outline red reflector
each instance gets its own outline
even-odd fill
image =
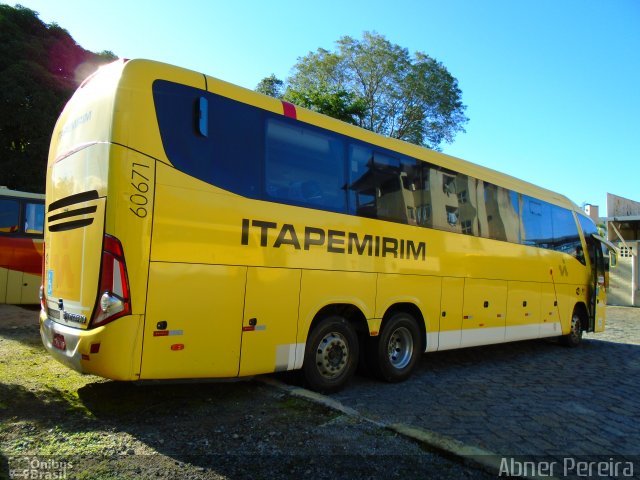
[[[91,344],[90,348],[90,352],[91,354],[95,354],[99,353],[101,343],[97,343],[95,344]]]
[[[54,347],[60,350],[66,350],[66,343],[63,335],[55,333],[53,337],[53,341],[52,343]]]
[[[164,330],[162,331],[154,331],[153,334],[154,337],[163,336],[167,336],[169,335],[169,331],[168,330]]]
[[[283,111],[285,116],[290,118],[297,119],[297,116],[296,107],[292,104],[288,102],[282,101],[283,107]]]
[[[249,331],[253,331],[255,330],[255,326],[243,326],[242,330],[246,332]]]
[[[82,360],[88,361],[90,360],[90,356],[86,354],[82,354],[82,356],[81,354]]]
[[[171,350],[176,351],[183,350],[184,348],[184,344],[174,344],[170,346]]]

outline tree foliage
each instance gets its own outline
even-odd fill
[[[348,36],[338,39],[335,53],[322,48],[299,59],[288,79],[283,99],[360,126],[379,133],[436,149],[444,142],[451,143],[458,132],[464,132],[464,124],[468,121],[457,81],[442,64],[424,53],[418,52],[411,56],[408,50],[392,43],[377,33],[365,32],[361,41]]]
[[[284,92],[283,89],[284,82],[276,77],[274,73],[268,77],[263,78],[257,86],[256,85],[255,91],[271,96],[275,98],[282,98]]]
[[[43,23],[34,11],[19,5],[15,7],[0,4],[0,184],[15,189],[36,192],[44,192],[47,157],[52,132],[57,118],[66,102],[82,80],[100,65],[115,60],[115,55],[107,51],[96,54],[85,50],[76,43],[66,30],[54,23],[48,25]]]

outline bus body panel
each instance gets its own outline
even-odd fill
[[[42,239],[24,238],[0,237],[0,303],[15,304],[38,304],[38,290],[41,283],[43,247]]]
[[[463,325],[461,340],[461,346],[474,346],[501,342],[505,342],[506,321],[507,282],[502,280],[494,280],[478,278],[466,278],[464,290]]]
[[[440,329],[438,333],[438,350],[443,350],[459,348],[461,346],[463,319],[463,310],[464,288],[465,281],[464,278],[445,277],[442,280],[442,290],[440,310],[441,310]],[[431,335],[428,330],[427,337],[427,343],[430,344],[429,336],[436,336],[435,333]]]
[[[149,277],[149,286],[141,371],[141,379],[193,378],[206,377],[236,377],[239,369],[244,295],[247,268],[238,266],[151,262]]]
[[[47,175],[47,196],[45,234],[47,249],[44,268],[43,287],[47,305],[47,312],[54,322],[83,329],[88,328],[96,304],[100,277],[100,268],[107,202],[112,128],[114,113],[114,92],[122,70],[122,62],[116,62],[101,69],[101,73],[91,77],[76,91],[65,107],[56,124],[51,142]]]
[[[41,284],[41,274],[36,275],[14,270],[0,268],[0,303],[13,304],[37,304],[39,301],[38,289]]]
[[[243,376],[264,373],[268,371],[281,371],[292,370],[297,365],[301,365],[304,343],[297,341],[298,325],[299,297],[302,271],[297,269],[249,267],[247,273],[246,291],[242,327],[242,349],[239,375]]]
[[[111,141],[114,106],[114,92],[122,72],[122,61],[118,61],[100,68],[99,73],[88,78],[74,93],[72,97],[66,105],[56,123],[52,137],[49,153],[49,168],[60,159],[82,148],[95,143],[107,143]],[[47,180],[48,203],[65,195],[65,191],[59,190],[49,183],[49,174]],[[78,174],[77,181],[84,181]],[[102,166],[108,166],[103,161]]]
[[[547,283],[542,283],[540,286],[540,313],[541,311],[540,338],[560,335],[562,332],[562,328],[561,319],[557,302],[557,295],[553,284]]]
[[[359,272],[320,270],[303,270],[302,274],[300,292],[300,311],[298,324],[297,343],[305,344],[311,325],[317,313],[327,306],[334,305],[351,305],[357,308],[363,315],[365,319],[375,319],[375,303],[377,274]]]
[[[145,311],[148,279],[155,191],[156,163],[148,157],[134,150],[114,144],[111,149],[111,167],[109,173],[110,196],[104,229],[105,233],[115,236],[122,244],[125,257],[131,301],[132,313],[143,315]]]
[[[506,316],[507,322],[505,336],[505,341],[512,341],[536,338],[540,337],[541,321],[541,316],[540,312],[541,302],[541,284],[533,282],[525,282],[509,281],[508,284]]]
[[[438,277],[430,276],[405,275],[393,274],[379,274],[377,283],[375,304],[376,308],[376,318],[383,318],[388,311],[397,304],[408,304],[415,305],[420,311],[423,318],[417,320],[423,322],[423,329],[427,332],[438,332],[440,328],[440,311],[442,279]],[[435,351],[438,347],[438,335],[427,335],[425,351]]]
[[[65,217],[56,223],[48,222],[48,231],[45,236],[47,251],[45,261],[43,283],[48,305],[48,311],[59,323],[84,329],[88,328],[96,302],[99,286],[106,198],[102,197],[78,202],[73,204],[70,211],[89,211],[72,217]],[[50,219],[55,215],[65,215],[64,210],[67,206],[48,212]],[[84,227],[74,227],[72,222],[88,222]],[[63,161],[70,163],[74,161],[73,155]],[[58,227],[60,231],[50,231]]]

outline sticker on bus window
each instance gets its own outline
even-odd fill
[[[47,273],[47,295],[50,296],[52,295],[53,275],[53,270],[48,270]]]

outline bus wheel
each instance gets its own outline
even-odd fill
[[[383,330],[379,336],[370,338],[367,347],[368,364],[375,376],[388,382],[398,382],[406,380],[411,374],[419,356],[420,334],[416,321],[412,316],[401,311],[392,316],[384,325]]]
[[[577,311],[574,311],[572,316],[571,323],[571,328],[568,334],[561,337],[562,343],[567,346],[572,347],[576,347],[581,343],[582,339],[582,321],[580,315]]]
[[[351,324],[340,316],[329,316],[318,323],[311,332],[307,341],[303,366],[303,373],[307,386],[313,390],[325,393],[333,393],[343,388],[353,375],[357,366],[359,353],[358,338]]]

